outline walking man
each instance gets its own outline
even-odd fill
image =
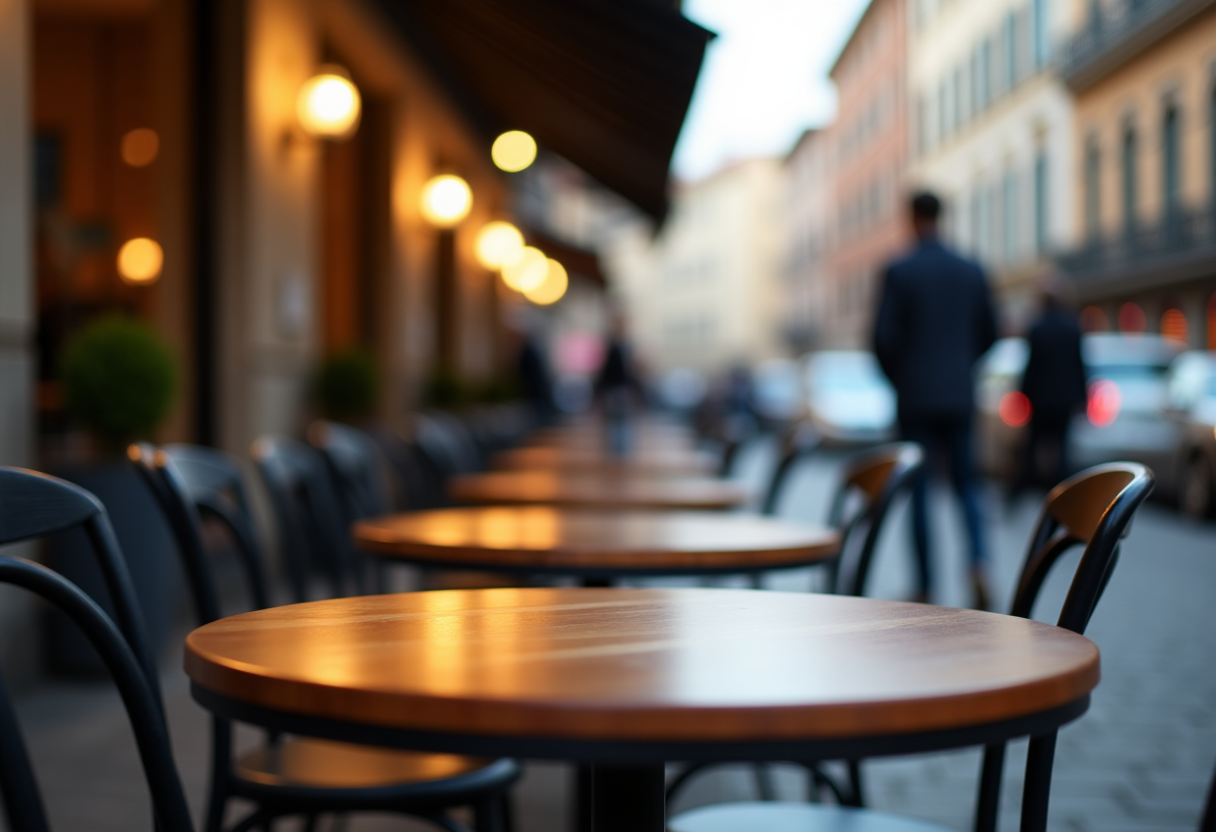
[[[981,268],[946,248],[938,239],[939,199],[931,193],[918,193],[911,201],[910,219],[917,242],[913,251],[887,266],[873,332],[874,352],[896,391],[901,438],[921,444],[926,449],[927,463],[912,485],[912,514],[917,573],[916,600],[927,602],[933,590],[927,499],[928,480],[931,472],[947,468],[955,492],[961,504],[968,533],[972,585],[976,608],[989,608],[985,576],[986,547],[977,482],[973,464],[974,363],[995,341],[996,323],[988,282]]]

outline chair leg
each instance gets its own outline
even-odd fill
[[[1028,758],[1023,796],[1020,832],[1046,832],[1048,807],[1056,741],[1055,732],[1045,736],[1031,737],[1028,749]]]
[[[678,773],[666,787],[666,799],[669,804],[673,801],[676,794],[685,784],[688,780],[708,767],[707,763],[694,763],[688,765]]]
[[[514,832],[515,828],[514,806],[511,792],[505,791],[500,794],[496,800],[501,816],[501,824],[502,832]]]
[[[860,761],[854,760],[847,761],[848,777],[850,788],[850,799],[847,805],[858,807],[865,807],[865,801],[864,790],[860,765]]]
[[[974,828],[976,832],[997,832],[997,821],[1005,752],[1005,743],[986,746],[982,764]]]
[[[474,827],[477,832],[504,832],[501,825],[501,819],[502,815],[499,802],[495,797],[487,797],[473,805],[474,815]]]
[[[772,802],[777,799],[776,790],[771,768],[764,762],[752,763],[752,770],[758,794],[762,801]]]
[[[247,832],[257,827],[269,830],[273,821],[275,816],[272,812],[262,809],[258,809],[240,821],[229,830],[229,832]]]
[[[204,828],[204,832],[221,832],[228,799],[228,781],[231,750],[231,736],[229,724],[213,718],[212,723],[211,765],[207,807]]]

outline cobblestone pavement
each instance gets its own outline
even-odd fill
[[[1052,795],[1050,828],[1062,832],[1181,832],[1195,829],[1207,781],[1216,760],[1216,526],[1186,522],[1167,506],[1151,503],[1137,517],[1118,569],[1088,632],[1103,651],[1103,678],[1089,713],[1061,732]],[[116,699],[109,686],[54,683],[41,686],[23,697],[21,709],[55,829],[101,832],[150,828],[148,807],[135,754]],[[865,767],[872,805],[946,823],[962,831],[969,828],[979,761],[978,752],[966,751],[922,757],[868,761]],[[205,783],[207,739],[206,718],[190,699],[175,656],[167,660],[164,681],[177,758],[194,807],[201,807]],[[531,764],[516,797],[520,832],[564,832],[568,815],[568,769],[560,764]],[[1007,603],[1038,506],[1032,497],[1010,512],[998,503],[993,489],[988,506],[992,541],[992,579],[997,597]],[[934,504],[937,563],[942,580],[940,603],[966,603],[960,515],[944,492]],[[822,518],[843,453],[825,451],[795,473],[781,511],[784,516],[813,520]],[[894,517],[875,564],[873,595],[888,598],[906,597],[910,589],[906,549],[907,519],[900,510]],[[672,809],[753,796],[750,777],[744,767],[721,767],[693,781]],[[1007,770],[1002,830],[1015,830],[1022,748],[1014,746]],[[430,827],[395,817],[352,817],[345,827],[351,832],[420,831]],[[770,448],[754,447],[743,457],[740,477],[759,483],[770,462]],[[800,798],[805,778],[796,770],[777,767],[777,783],[783,798]],[[1058,576],[1046,588],[1038,616],[1049,621],[1063,597],[1066,581]],[[769,588],[802,591],[810,585],[810,573],[796,572],[769,577]]]

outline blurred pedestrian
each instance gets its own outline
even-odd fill
[[[603,363],[597,375],[594,388],[606,423],[608,448],[611,453],[624,456],[629,450],[631,434],[629,423],[632,406],[631,399],[635,392],[640,395],[641,383],[635,369],[631,350],[627,340],[626,323],[624,317],[618,314],[613,317]]]
[[[534,417],[538,424],[544,425],[552,422],[555,414],[555,405],[553,381],[548,361],[542,348],[532,333],[525,333],[517,364],[517,377],[521,392],[532,408]]]
[[[1052,455],[1048,483],[1053,486],[1070,474],[1068,453],[1069,429],[1074,413],[1085,406],[1087,399],[1087,376],[1082,353],[1081,329],[1078,317],[1065,302],[1063,285],[1058,277],[1051,276],[1041,285],[1039,295],[1040,313],[1027,332],[1028,357],[1020,388],[1030,404],[1030,419],[1019,472],[1009,495],[1010,502],[1035,483],[1040,458],[1044,451]]]
[[[974,364],[996,339],[996,321],[988,283],[982,268],[949,250],[937,237],[941,201],[931,193],[918,193],[910,201],[910,221],[917,241],[914,250],[887,266],[874,325],[873,344],[877,358],[896,391],[899,428],[903,439],[921,444],[927,452],[926,465],[913,484],[912,501],[913,538],[917,569],[917,587],[914,599],[927,603],[933,590],[927,502],[928,479],[933,471],[947,468],[955,492],[962,506],[969,542],[972,590],[977,608],[990,607],[985,575],[986,547],[978,484],[973,464]]]

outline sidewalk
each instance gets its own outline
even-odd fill
[[[1124,547],[1121,562],[1088,632],[1103,652],[1103,679],[1087,715],[1061,732],[1052,795],[1050,829],[1065,832],[1193,832],[1216,755],[1216,526],[1191,524],[1166,507],[1153,504],[1142,510]],[[116,696],[108,685],[52,683],[27,694],[19,703],[54,829],[105,832],[150,829],[150,811],[133,745]],[[959,830],[969,829],[980,754],[969,751],[914,758],[870,761],[865,766],[871,805],[946,823]],[[207,767],[208,729],[205,714],[192,702],[177,657],[171,657],[162,676],[179,767],[196,813],[203,804]],[[567,767],[557,763],[531,764],[516,797],[519,832],[564,832],[568,815]],[[991,511],[994,596],[1006,605],[1038,507],[1031,498],[1010,516]],[[794,474],[781,512],[792,519],[821,520],[842,455],[824,452]],[[934,504],[943,604],[966,601],[959,517],[944,493]],[[901,510],[894,515],[874,567],[876,597],[899,598],[908,595],[910,564],[904,554],[906,519]],[[673,809],[755,796],[746,766],[716,768],[691,783]],[[1015,830],[1023,745],[1017,744],[1007,767],[1002,829]],[[396,816],[350,818],[349,832],[430,829]],[[800,798],[805,778],[796,768],[777,766],[778,788],[784,798]],[[755,448],[742,459],[742,477],[758,482],[767,470],[769,448]],[[805,592],[810,574],[798,572],[769,577],[769,588]],[[1049,619],[1061,600],[1067,583],[1057,577],[1045,588],[1042,618]],[[299,828],[285,822],[275,829]]]

